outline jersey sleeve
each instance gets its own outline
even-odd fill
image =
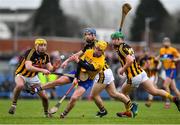
[[[26,59],[26,61],[33,61],[34,57],[33,59],[33,55],[35,50],[33,49],[29,49],[31,50],[27,50],[24,55],[24,56]]]
[[[122,44],[122,46],[121,44],[119,49],[123,56],[126,57],[128,55],[134,56],[134,51],[130,46],[126,44]]]
[[[175,57],[180,57],[180,53],[176,50],[178,49],[174,49],[174,52],[173,53]]]

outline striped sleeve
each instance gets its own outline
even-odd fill
[[[27,61],[33,61],[33,57],[32,59],[33,56],[32,56],[35,51],[36,50],[32,49],[28,51],[27,51],[25,55]],[[26,55],[27,55],[27,56],[26,57]]]
[[[119,48],[120,53],[125,57],[128,55],[129,55],[129,53],[128,48],[124,45],[126,44],[121,44]]]

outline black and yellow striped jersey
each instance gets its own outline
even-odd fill
[[[155,76],[158,72],[157,67],[159,63],[160,62],[156,60],[155,57],[155,56],[150,55],[151,56],[147,55],[144,55],[146,56],[141,57],[139,61],[140,66],[144,67],[145,68],[143,68],[146,72],[149,78],[150,77]],[[145,67],[146,64],[147,65],[149,66],[147,67]]]
[[[26,51],[24,55],[23,55],[15,72],[15,75],[20,74],[23,76],[28,77],[32,77],[36,75],[37,75],[38,72],[30,71],[27,70],[25,66],[25,61],[32,61],[32,65],[36,67],[42,67],[46,64],[49,63],[50,59],[48,54],[47,53],[43,54],[43,55],[36,52],[35,48],[31,49],[30,49]]]
[[[118,55],[118,57],[122,67],[126,64],[126,56],[129,55],[133,56],[134,57],[134,61],[131,66],[127,68],[125,72],[127,76],[127,79],[130,80],[131,80],[131,78],[136,76],[142,72],[143,72],[143,70],[137,62],[134,55],[134,51],[130,46],[125,43],[121,43],[120,45],[116,46],[114,46],[114,48],[116,51]]]

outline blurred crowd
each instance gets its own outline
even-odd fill
[[[13,57],[6,63],[8,68],[5,70],[0,71],[0,97],[10,97],[14,87],[15,87],[14,76],[14,70],[15,70],[19,60],[21,54],[20,54]],[[118,60],[117,54],[111,51],[107,51],[106,54],[106,59],[112,70],[114,75],[115,81],[115,85],[118,90],[120,90],[121,87],[124,82],[125,82],[126,78],[127,77],[118,74],[117,71],[120,65],[119,61]],[[53,51],[52,53],[51,51],[50,57],[53,62],[53,60],[54,57],[59,56],[61,57],[62,62],[69,57],[72,53],[59,53],[59,51]],[[41,81],[43,85],[44,84],[49,81],[54,80],[58,78],[58,76],[47,76],[40,74],[39,75]],[[162,83],[165,77],[164,74],[162,67],[158,71],[158,84],[157,84],[159,88],[163,88],[162,85]],[[76,64],[74,63],[69,63],[69,65],[64,69],[59,68],[57,71],[58,72],[68,73],[69,71],[74,70],[75,70]],[[145,92],[144,91],[141,87],[139,87],[140,91],[139,90],[132,93],[132,97],[134,98],[141,99],[145,99],[144,94],[141,94]],[[56,91],[54,87],[52,90],[48,90],[48,94],[50,98],[57,98],[58,96],[56,93]],[[177,70],[177,77],[176,81],[180,81],[180,72],[179,70]],[[138,60],[144,53],[143,52],[141,53],[137,55],[136,55]],[[177,69],[178,69],[180,69],[180,62],[178,62],[177,64],[176,62]],[[179,89],[180,85],[177,85]]]

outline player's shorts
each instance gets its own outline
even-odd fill
[[[86,81],[82,81],[78,82],[78,86],[80,86],[84,88],[86,90],[91,87],[92,87],[93,83],[93,80],[87,79]],[[76,71],[72,71],[68,74],[76,74]],[[70,78],[69,76],[70,81],[73,82],[73,78]]]
[[[107,84],[107,85],[111,83],[113,80],[114,82],[114,78],[112,70],[109,68],[105,70],[104,71],[97,74],[94,80],[94,83],[98,83]]]
[[[172,79],[175,79],[176,77],[177,72],[176,69],[167,69],[165,70],[166,74],[166,77],[168,77]]]
[[[37,75],[36,75],[33,77],[26,77],[19,74],[17,74],[15,78],[19,76],[24,80],[25,84],[25,89],[28,89],[26,90],[30,89],[30,86],[35,85],[33,84],[40,85],[41,84],[39,79]]]
[[[131,80],[132,81],[127,83],[132,85],[132,87],[138,88],[140,84],[149,79],[146,72],[144,70],[143,72],[136,76],[131,79]]]

